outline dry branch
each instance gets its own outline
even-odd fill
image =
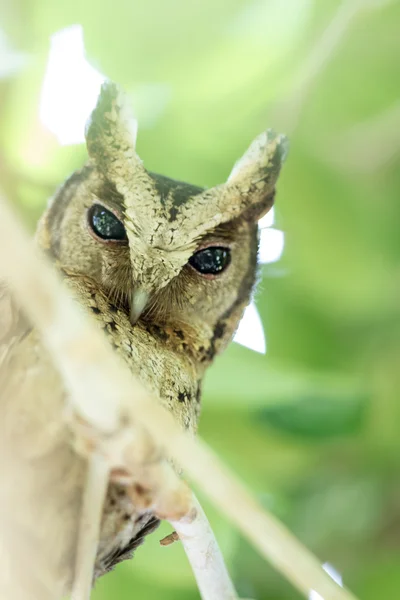
[[[218,600],[225,599],[234,600],[238,598],[227,571],[212,530],[204,513],[197,499],[193,496],[193,507],[191,513],[177,521],[171,521],[185,549],[186,553],[195,575],[201,596],[210,600]]]
[[[95,426],[99,443],[111,462],[118,461],[129,471],[139,465],[132,463],[129,447],[135,437],[138,421],[144,427],[140,430],[142,438],[151,446],[146,430],[166,454],[174,459],[267,559],[279,570],[308,598],[311,588],[321,595],[324,600],[356,600],[352,594],[339,586],[324,572],[319,562],[275,517],[264,510],[243,485],[221,462],[203,442],[195,440],[181,430],[170,414],[151,398],[141,383],[124,368],[106,343],[101,332],[85,317],[63,289],[54,272],[41,259],[4,202],[0,201],[0,273],[9,283],[18,301],[41,332],[73,397],[76,411],[91,424]],[[138,461],[147,458],[146,442]],[[158,499],[163,499],[165,490],[158,488]],[[182,489],[176,485],[177,499]],[[77,351],[83,345],[85,352]],[[93,389],[99,392],[94,397]]]

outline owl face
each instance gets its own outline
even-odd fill
[[[133,327],[144,323],[181,332],[185,339],[190,339],[205,362],[210,360],[230,339],[249,300],[256,275],[257,251],[257,220],[272,206],[276,181],[284,153],[284,139],[269,132],[257,140],[235,167],[227,183],[208,190],[180,182],[146,171],[135,151],[135,131],[124,100],[115,86],[108,83],[103,86],[99,100],[88,127],[86,138],[91,162],[66,182],[54,199],[45,216],[48,238],[44,244],[61,266],[67,271],[93,279],[111,302],[126,311]]]

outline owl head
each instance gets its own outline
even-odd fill
[[[91,278],[112,302],[127,313],[133,328],[151,324],[160,331],[176,331],[188,341],[185,351],[198,355],[203,364],[209,362],[230,340],[250,298],[256,275],[258,240],[257,222],[273,205],[277,178],[286,152],[286,139],[270,130],[260,135],[236,164],[226,182],[208,190],[147,171],[135,150],[136,123],[131,114],[125,98],[115,84],[108,82],[103,84],[97,105],[91,116],[86,132],[86,142],[90,161],[84,168],[70,177],[53,199],[39,228],[39,241],[66,272]]]

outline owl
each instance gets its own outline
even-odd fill
[[[159,401],[171,412],[182,428],[195,434],[200,410],[202,382],[206,369],[231,340],[252,293],[257,271],[258,221],[273,205],[276,183],[286,150],[285,138],[270,131],[260,135],[234,167],[226,183],[206,190],[146,170],[135,151],[136,129],[125,98],[114,83],[105,82],[87,127],[86,138],[89,162],[65,182],[51,200],[37,227],[36,241],[62,275],[73,297],[94,317],[112,347]],[[0,529],[18,533],[0,538],[0,556],[9,571],[15,598],[62,598],[71,588],[79,516],[87,462],[76,452],[71,432],[63,416],[69,399],[60,376],[35,327],[28,322],[4,288],[0,300],[0,374],[1,500],[8,509]],[[135,508],[122,483],[110,483],[104,508],[95,568],[95,578],[130,556],[146,535],[155,529],[159,521],[150,510]],[[10,444],[18,449],[17,456],[6,453]],[[11,597],[4,582],[0,597]],[[24,577],[17,576],[21,562],[24,566]]]

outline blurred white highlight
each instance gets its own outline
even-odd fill
[[[260,353],[266,353],[266,339],[262,323],[257,309],[253,301],[246,309],[234,339],[235,342]],[[271,263],[279,260],[282,254],[284,246],[284,235],[282,231],[272,228],[274,221],[274,209],[272,209],[259,221],[260,235],[259,262],[263,264]]]
[[[260,230],[265,228],[273,225],[275,220],[275,210],[273,206],[258,222]]]
[[[260,237],[259,258],[260,265],[278,261],[281,257],[284,246],[284,235],[282,231],[274,228],[272,228],[275,220],[275,212],[273,207],[259,222]]]
[[[339,572],[338,572],[328,563],[324,563],[323,565],[323,569],[330,575],[333,580],[341,586],[343,587],[343,584],[342,577]],[[312,589],[309,598],[309,600],[324,600],[324,598],[319,594],[313,590]]]
[[[90,65],[85,56],[82,25],[74,25],[57,32],[51,36],[49,56],[41,94],[40,109],[40,118],[42,122],[57,138],[61,145],[78,144],[84,142],[85,124],[96,102],[104,76]]]
[[[258,311],[253,301],[246,309],[233,341],[257,352],[265,354],[266,350],[266,341],[263,326]]]
[[[266,228],[260,231],[260,238],[259,261],[261,264],[265,264],[275,262],[279,260],[282,254],[284,246],[284,235],[282,231],[272,228]]]

